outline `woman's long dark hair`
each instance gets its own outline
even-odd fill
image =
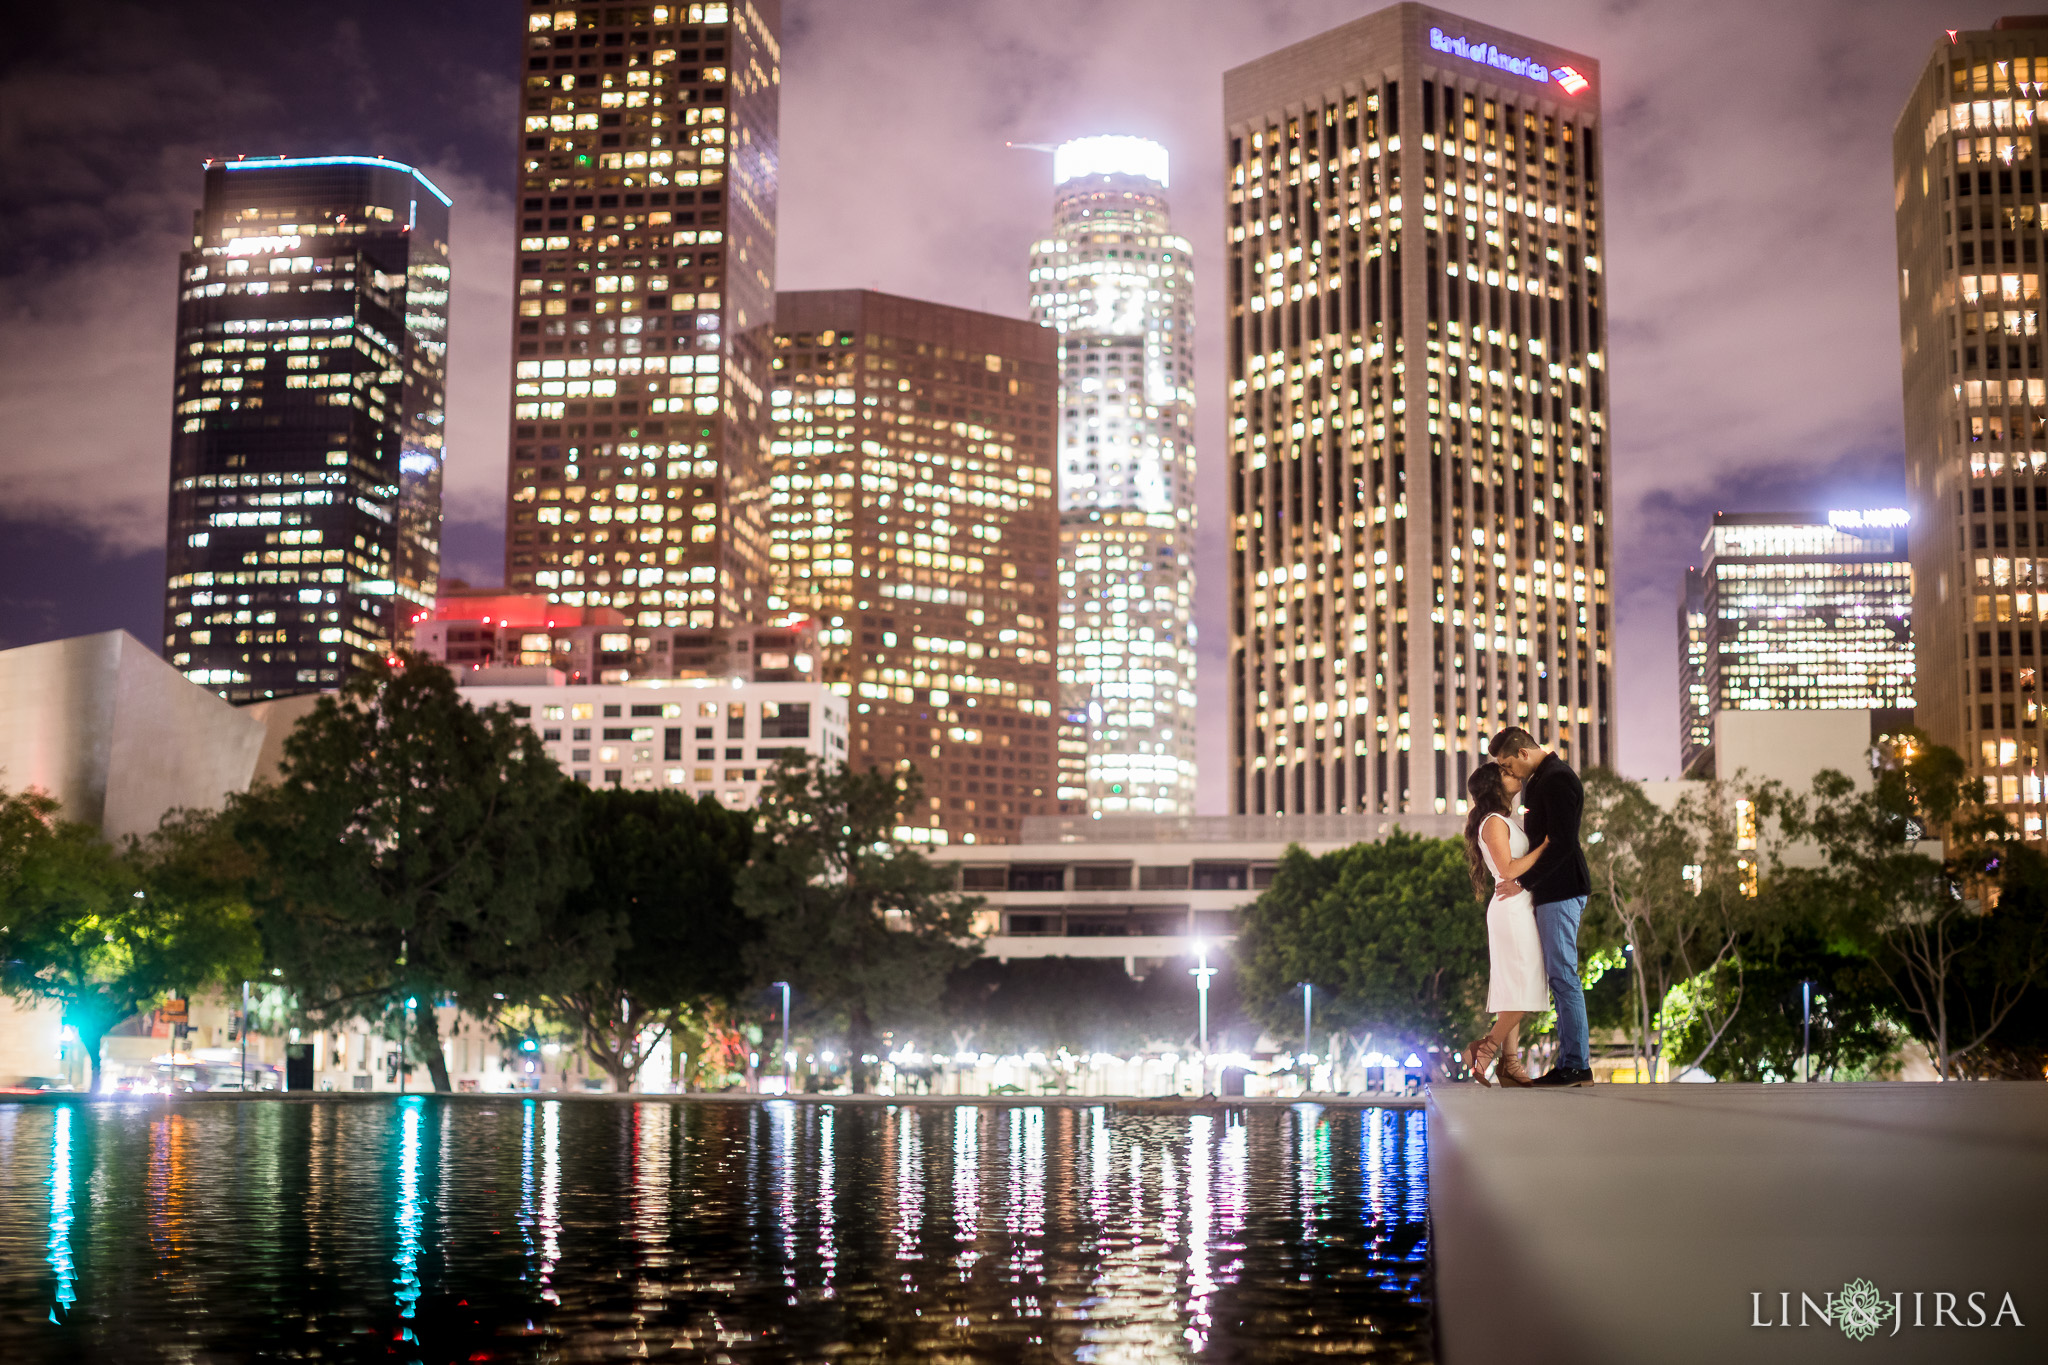
[[[1469,810],[1464,835],[1469,870],[1476,893],[1483,899],[1491,899],[1494,879],[1486,866],[1480,849],[1479,832],[1484,821],[1492,814],[1508,815],[1510,807],[1502,778],[1503,771],[1497,762],[1487,761],[1474,768],[1467,780]]]

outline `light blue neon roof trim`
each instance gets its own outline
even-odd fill
[[[398,170],[414,177],[445,205],[452,208],[452,200],[419,170],[409,165],[384,158],[346,155],[302,158],[283,157],[222,159],[225,170],[268,168],[285,168],[324,165],[369,165]]]

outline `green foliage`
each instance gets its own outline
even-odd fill
[[[1815,778],[1810,795],[1784,802],[1779,821],[1788,835],[1813,842],[1823,862],[1819,868],[1781,867],[1775,879],[1810,906],[1816,919],[1852,942],[1884,977],[1903,1005],[1903,1017],[1944,1079],[1994,1036],[2048,971],[2048,917],[2042,914],[2048,873],[2036,852],[2017,842],[2008,820],[1991,804],[1958,755],[1914,733],[1866,792],[1841,773],[1823,772]]]
[[[1415,1047],[1450,1054],[1485,1027],[1481,1015],[1488,967],[1484,909],[1473,896],[1462,843],[1454,839],[1426,839],[1397,830],[1381,843],[1364,843],[1316,857],[1292,846],[1283,856],[1272,885],[1245,910],[1235,952],[1246,1009],[1278,1037],[1295,1036],[1300,1029],[1300,981],[1314,983],[1317,1026],[1369,1031]]]
[[[2048,857],[2033,845],[2013,844],[2002,850],[1997,905],[1983,936],[1959,961],[1958,993],[1966,999],[1965,1018],[1988,1018],[2005,1002],[2005,1008],[1981,1046],[1959,1058],[1958,1070],[1972,1077],[2041,1081],[2048,1073],[2048,974],[2036,973],[2015,991],[2015,977],[2030,955],[2038,953],[2048,932]]]
[[[763,787],[751,864],[739,875],[738,904],[759,925],[760,938],[748,956],[758,983],[787,979],[809,1008],[830,1010],[846,1018],[855,1090],[865,1088],[867,1065],[858,1059],[874,1051],[877,1025],[887,1019],[916,1020],[935,1007],[948,972],[978,952],[971,939],[972,915],[981,902],[951,892],[951,870],[937,868],[916,848],[896,843],[896,832],[921,791],[916,772],[860,771],[794,754],[785,756]]]
[[[450,1088],[432,1002],[450,994],[488,1015],[491,995],[528,977],[536,958],[567,969],[588,944],[547,942],[545,912],[577,878],[575,795],[533,733],[503,708],[480,712],[463,700],[446,669],[422,656],[359,673],[337,697],[323,698],[287,738],[282,780],[237,799],[231,806],[235,837],[260,860],[248,882],[266,947],[310,1019],[321,1021],[400,1009],[414,997],[415,1040],[438,1089]]]
[[[747,985],[746,956],[760,936],[760,925],[740,911],[735,900],[738,874],[749,857],[754,831],[754,813],[729,810],[709,797],[693,798],[679,792],[582,788],[577,853],[590,872],[587,880],[570,890],[549,916],[545,940],[566,950],[534,964],[534,979],[523,992],[577,1027],[580,1042],[623,1092],[652,1049],[677,1028],[682,1013],[733,1000]]]
[[[0,797],[0,988],[17,997],[58,1003],[91,1059],[93,1089],[101,1085],[101,1040],[115,1025],[168,995],[243,977],[256,970],[257,941],[247,908],[231,889],[236,852],[205,817],[177,814],[151,837],[116,851],[88,825],[61,820],[54,800],[34,792]]]
[[[1640,785],[1604,769],[1584,776],[1586,798],[1581,830],[1593,887],[1580,937],[1582,953],[1624,948],[1628,967],[1619,980],[1604,979],[1588,998],[1588,1020],[1617,1021],[1633,1035],[1643,1075],[1659,1042],[1674,1074],[1699,1064],[1740,1014],[1745,996],[1745,963],[1739,952],[1745,937],[1771,921],[1777,910],[1759,879],[1758,854],[1737,824],[1738,801],[1767,805],[1776,799],[1775,788],[1709,782],[1687,792],[1668,811],[1651,802]]]
[[[1896,998],[1883,978],[1853,945],[1827,939],[1808,922],[1794,921],[1772,940],[1760,935],[1747,940],[1739,950],[1744,976],[1744,1006],[1711,1050],[1705,1048],[1707,1021],[1698,1017],[1679,1025],[1668,1041],[1668,1052],[1680,1057],[1706,1052],[1700,1068],[1721,1081],[1783,1081],[1807,1074],[1804,1048],[1808,1037],[1802,983],[1812,982],[1810,1074],[1818,1080],[1874,1079],[1884,1072],[1901,1039]]]

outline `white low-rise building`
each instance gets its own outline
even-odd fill
[[[847,701],[822,684],[721,678],[646,680],[631,683],[565,685],[560,673],[544,669],[491,669],[458,676],[464,698],[479,707],[504,704],[538,733],[547,750],[573,779],[599,786],[679,789],[697,796],[711,795],[734,810],[753,807],[769,774],[784,751],[794,749],[837,765],[848,757]],[[504,681],[512,673],[531,675],[532,681]]]
[[[1164,960],[1192,955],[1200,943],[1220,948],[1237,937],[1240,910],[1271,882],[1283,853],[1294,843],[1315,855],[1384,838],[1396,828],[1427,837],[1457,836],[1463,829],[1462,815],[1415,814],[1175,817],[1140,815],[1026,819],[1017,844],[954,846],[933,857],[957,869],[957,888],[986,899],[977,924],[986,955],[1002,960],[1044,957],[1120,957],[1131,975],[1142,976]]]

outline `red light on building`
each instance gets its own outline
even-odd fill
[[[1569,66],[1562,66],[1554,69],[1553,74],[1558,83],[1568,94],[1576,95],[1587,89],[1590,83],[1584,76]]]

